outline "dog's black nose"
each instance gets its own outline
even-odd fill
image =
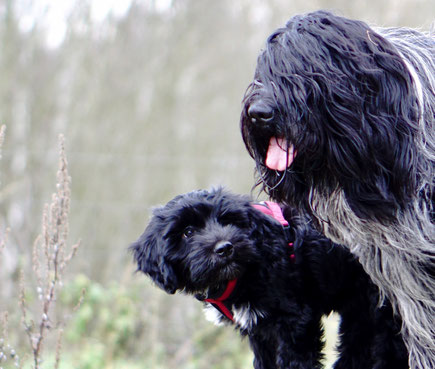
[[[260,122],[267,122],[273,119],[274,115],[274,112],[272,108],[268,105],[260,101],[254,103],[249,106],[248,111],[248,115],[251,119],[253,123]]]
[[[218,255],[222,257],[226,257],[230,256],[233,252],[233,250],[234,248],[232,243],[228,241],[220,241],[215,245],[214,252]]]

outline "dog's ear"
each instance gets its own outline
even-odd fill
[[[174,294],[178,288],[178,280],[171,263],[166,260],[165,253],[167,241],[163,239],[163,231],[157,227],[151,222],[139,239],[130,246],[130,249],[133,253],[134,258],[137,263],[137,270],[149,275],[154,282],[161,288],[170,294]]]

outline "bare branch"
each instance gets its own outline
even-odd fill
[[[0,128],[0,160],[2,156],[1,153],[1,149],[4,142],[5,134],[6,130],[6,126],[4,125],[3,124]]]
[[[32,265],[34,274],[38,283],[37,292],[40,303],[41,314],[36,324],[28,321],[27,314],[28,308],[25,301],[24,276],[22,276],[20,287],[20,305],[22,313],[22,319],[29,341],[33,355],[34,369],[39,369],[42,361],[42,353],[45,340],[50,330],[58,330],[56,351],[55,368],[59,368],[64,322],[53,323],[52,316],[56,308],[57,296],[61,287],[61,281],[63,270],[75,255],[81,242],[76,243],[67,250],[69,225],[68,220],[70,205],[70,182],[64,144],[64,136],[59,136],[59,164],[57,176],[56,192],[52,194],[51,203],[44,206],[42,217],[42,226],[41,233],[35,240],[33,247]],[[77,305],[79,307],[83,298],[82,296]]]

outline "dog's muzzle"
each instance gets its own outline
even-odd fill
[[[248,109],[247,113],[253,124],[264,123],[266,123],[272,121],[274,117],[274,112],[272,108],[268,105],[263,103],[260,101],[251,104]]]
[[[228,241],[221,241],[217,243],[214,248],[214,252],[219,256],[224,257],[231,257],[234,251],[234,247],[232,243]]]

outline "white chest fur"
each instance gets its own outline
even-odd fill
[[[234,323],[242,329],[245,330],[250,330],[257,324],[259,319],[263,318],[267,315],[265,313],[259,310],[254,308],[249,304],[236,308],[232,307]],[[210,304],[205,304],[204,310],[205,316],[207,320],[212,322],[216,325],[220,326],[226,324],[227,321],[219,311]]]

